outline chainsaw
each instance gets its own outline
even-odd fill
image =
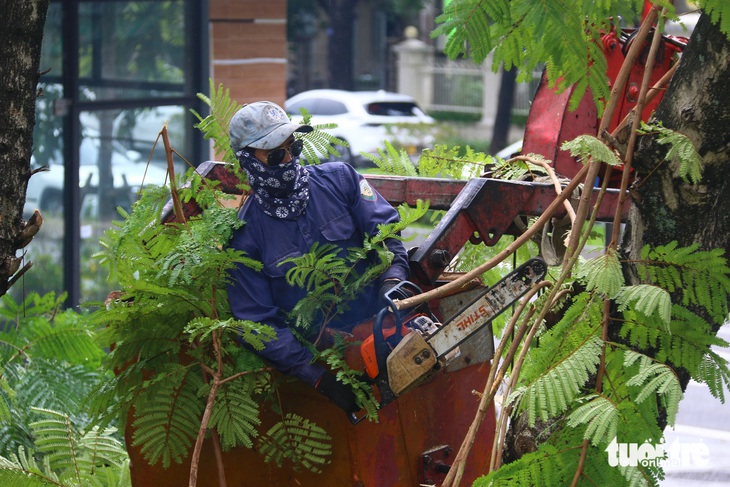
[[[445,323],[439,323],[432,314],[420,310],[420,306],[406,310],[398,310],[394,301],[395,297],[401,297],[421,293],[419,287],[408,281],[402,281],[386,294],[387,305],[376,316],[373,326],[373,333],[362,342],[360,350],[365,366],[365,374],[380,390],[380,407],[385,406],[447,365],[451,360],[459,355],[459,346],[478,332],[525,294],[544,277],[547,271],[547,265],[541,258],[533,258],[510,273],[497,283],[484,291],[461,309]],[[394,321],[394,326],[384,327],[386,320]],[[362,420],[353,416],[350,420],[354,423]]]

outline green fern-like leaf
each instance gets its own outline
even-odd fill
[[[92,371],[80,365],[70,365],[66,363],[38,358],[34,360],[33,367],[28,369],[24,368],[17,372],[18,381],[15,386],[17,390],[16,397],[18,403],[46,409],[76,411],[81,411],[86,397],[92,388],[101,378],[97,372]]]
[[[417,171],[407,152],[403,149],[398,150],[388,141],[384,141],[385,151],[378,147],[378,155],[363,153],[364,157],[374,163],[381,170],[389,174],[408,176],[417,176]]]
[[[202,133],[206,140],[212,139],[214,142],[214,152],[218,154],[222,154],[222,160],[229,163],[238,164],[237,159],[230,146],[230,140],[228,132],[229,123],[234,114],[241,108],[240,104],[230,99],[229,89],[224,89],[221,84],[216,91],[212,78],[209,80],[211,96],[210,98],[202,94],[198,94],[198,98],[208,105],[211,109],[211,114],[205,117],[203,117],[193,110],[192,112],[200,122],[196,126]]]
[[[652,359],[644,355],[631,351],[625,351],[625,366],[630,366],[636,361],[641,361],[640,372],[627,382],[627,386],[640,386],[641,390],[635,399],[639,404],[654,394],[659,396],[666,409],[668,424],[673,425],[679,403],[683,395],[681,385],[673,369],[662,363],[652,362]]]
[[[516,161],[508,162],[497,158],[493,166],[493,177],[498,179],[511,180],[520,180],[529,175],[533,178],[546,176],[547,172],[543,167],[526,161]],[[549,162],[541,155],[532,153],[525,155],[534,159]]]
[[[560,486],[571,485],[581,459],[581,445],[584,438],[575,430],[568,428],[560,430],[539,447],[537,451],[525,454],[518,460],[509,463],[476,480],[472,486],[479,487],[548,486]],[[607,456],[603,448],[589,447],[582,461],[582,474],[578,485],[616,485],[638,487],[656,486],[655,476],[641,467],[623,469],[607,467]]]
[[[566,410],[578,395],[590,376],[596,372],[602,350],[602,342],[599,337],[591,336],[586,340],[584,344],[563,358],[557,361],[535,380],[516,389],[510,397],[508,401],[519,401],[519,409],[528,412],[528,420],[530,425],[534,425],[538,417],[545,421]]]
[[[621,266],[617,254],[615,250],[608,249],[606,253],[585,262],[577,274],[578,278],[585,281],[586,286],[588,290],[594,290],[606,297],[612,298],[616,296],[623,286],[624,282]]]
[[[599,35],[613,27],[619,28],[617,18],[624,16],[632,19],[638,2],[611,2],[609,7],[600,2],[583,2],[555,1],[545,2],[523,1],[490,1],[454,0],[444,9],[444,13],[435,20],[440,24],[431,36],[447,35],[445,51],[450,58],[469,53],[476,63],[481,63],[494,48],[492,69],[496,72],[502,62],[506,68],[517,66],[526,78],[540,64],[544,64],[549,85],[562,91],[573,85],[570,105],[574,110],[589,88],[600,114],[610,94],[606,74],[606,61]]]
[[[640,371],[638,363],[631,366],[626,366],[625,359],[625,347],[607,343],[605,359],[605,374],[603,384],[602,394],[614,403],[619,413],[619,423],[616,433],[616,437],[618,442],[641,443],[648,441],[658,443],[664,434],[657,421],[660,412],[658,407],[659,401],[649,401],[637,402],[636,397],[642,391],[641,387],[628,385]],[[602,446],[606,446],[609,442],[605,441]]]
[[[251,382],[244,380],[236,380],[223,385],[218,391],[209,424],[209,428],[215,428],[219,435],[223,449],[227,450],[239,445],[249,448],[253,447],[253,440],[257,435],[256,427],[260,424],[259,413],[259,406],[252,396]]]
[[[483,173],[488,164],[494,161],[494,158],[483,152],[476,151],[468,145],[465,147],[464,154],[460,156],[461,146],[449,146],[438,144],[432,148],[424,150],[419,158],[417,171],[420,176],[427,177],[442,177],[454,179],[469,179],[478,176]]]
[[[11,403],[12,397],[15,392],[8,384],[6,379],[3,375],[0,379],[0,423],[5,423],[9,421],[11,417]]]
[[[114,437],[116,430],[112,428],[102,429],[95,427],[82,435],[78,442],[79,447],[83,453],[83,455],[89,459],[89,463],[94,469],[98,469],[103,466],[115,466],[122,475],[119,475],[120,479],[124,477],[124,473],[128,468],[128,464],[129,460],[127,452],[123,443]]]
[[[481,63],[493,48],[493,39],[490,33],[493,15],[507,13],[511,10],[504,0],[498,2],[451,2],[444,10],[443,14],[435,20],[442,24],[431,34],[435,36],[444,34],[448,36],[445,51],[450,57],[454,58],[463,51],[467,42],[471,48],[475,62]]]
[[[670,146],[664,159],[677,164],[677,170],[678,176],[684,180],[693,184],[699,183],[702,179],[703,167],[703,160],[688,137],[680,133],[664,127],[660,122],[650,125],[642,122],[641,132],[645,134],[648,133],[657,133],[657,143]]]
[[[679,305],[673,305],[672,310],[672,318],[669,332],[665,331],[662,325],[653,320],[641,315],[636,315],[629,311],[624,311],[624,320],[619,335],[631,345],[643,350],[657,348],[655,359],[660,362],[683,368],[689,372],[693,379],[708,386],[713,395],[724,402],[724,390],[729,387],[727,362],[712,351],[710,347],[729,347],[728,342],[716,336],[710,325],[698,315]]]
[[[535,381],[549,368],[559,362],[579,348],[583,346],[587,337],[598,335],[600,327],[596,323],[600,323],[602,312],[602,301],[597,295],[589,293],[582,293],[575,297],[559,322],[539,335],[539,345],[530,349],[529,358],[525,362],[520,373],[522,382],[527,383]]]
[[[329,366],[332,371],[336,371],[336,376],[337,380],[351,387],[355,394],[358,405],[366,411],[366,416],[369,420],[377,422],[378,417],[377,414],[379,404],[372,394],[372,388],[361,380],[362,376],[362,371],[357,371],[350,368],[345,359],[345,353],[347,345],[341,335],[338,334],[334,336],[334,342],[332,346],[322,351],[312,350],[316,357],[324,361]]]
[[[171,364],[168,369],[147,383],[145,393],[135,405],[135,418],[132,424],[134,429],[132,445],[138,447],[148,462],[154,464],[161,460],[163,467],[168,468],[173,460],[179,464],[185,458],[197,435],[204,404],[198,398],[197,393],[203,382],[197,370]]]
[[[21,327],[0,334],[0,354],[5,357],[3,362],[28,357],[44,358],[68,362],[74,364],[98,364],[103,355],[103,351],[95,344],[93,334],[88,322],[81,318],[73,309],[58,313],[51,319],[42,315],[32,315],[28,318],[21,320]]]
[[[129,460],[123,444],[112,436],[115,431],[111,430],[101,431],[95,428],[86,433],[79,432],[68,415],[47,409],[33,408],[34,412],[41,418],[30,425],[36,438],[37,452],[27,451],[24,447],[18,447],[18,453],[8,458],[0,457],[0,484],[4,486],[60,486],[67,487],[94,486],[105,487],[110,486],[127,487],[132,485],[129,475]],[[36,460],[35,455],[43,456],[42,464]]]
[[[301,256],[285,260],[282,265],[293,263],[294,265],[286,274],[286,279],[291,284],[312,291],[316,290],[323,291],[331,289],[337,281],[349,272],[349,268],[342,258],[338,257],[338,247],[333,244],[321,244],[315,242],[309,252]]]
[[[630,306],[639,312],[646,316],[656,315],[665,325],[666,331],[670,332],[671,308],[672,310],[671,298],[668,292],[660,287],[649,285],[637,285],[622,288],[616,297],[616,301],[620,304],[619,311],[624,311]]]
[[[698,305],[704,307],[715,322],[723,323],[728,314],[727,300],[722,298],[730,293],[730,270],[725,259],[723,249],[698,250],[699,246],[695,244],[685,247],[679,247],[676,241],[663,246],[652,248],[645,246],[641,252],[641,261],[637,265],[641,278],[666,290],[670,293],[680,292],[683,306]]]
[[[121,442],[112,437],[114,430],[102,431],[94,427],[87,433],[80,432],[67,415],[49,410],[34,408],[43,418],[31,424],[36,441],[38,452],[44,454],[44,463],[47,471],[53,471],[58,477],[63,485],[104,486],[102,479],[113,481],[117,485],[130,485],[119,482],[128,477],[122,470],[128,469],[128,456]]]
[[[399,207],[400,220],[392,223],[378,225],[378,233],[373,236],[366,235],[362,247],[349,248],[344,252],[331,244],[314,244],[308,253],[285,261],[283,264],[294,264],[286,273],[286,278],[290,284],[307,290],[308,294],[298,302],[288,315],[290,321],[300,328],[309,329],[316,324],[329,323],[339,315],[349,310],[348,303],[367,286],[372,284],[391,264],[393,255],[385,244],[390,239],[402,239],[400,232],[426,213],[428,205],[419,200],[415,208]],[[357,272],[363,261],[368,261],[362,273]]]
[[[6,332],[11,326],[17,328],[22,324],[25,319],[33,319],[34,317],[53,316],[61,309],[67,297],[66,293],[56,296],[55,292],[50,292],[40,296],[37,292],[30,292],[22,302],[16,302],[11,295],[7,294],[0,297],[3,306],[0,306],[0,318],[7,323]]]
[[[78,440],[79,433],[67,415],[48,410],[35,409],[36,411],[44,413],[45,418],[35,422],[30,425],[36,437],[35,443],[39,452],[44,453],[45,457],[53,471],[58,472],[63,476],[70,474],[74,476],[77,482],[81,482],[82,466],[79,461]]]
[[[303,118],[296,123],[298,123],[312,126],[312,131],[304,134],[296,133],[294,135],[303,141],[303,148],[301,157],[304,163],[317,165],[321,163],[320,154],[328,154],[337,157],[342,156],[335,147],[350,147],[347,142],[331,134],[326,130],[336,128],[336,124],[331,123],[325,124],[316,124],[312,123],[313,119],[310,113],[305,108],[299,108]]]
[[[38,487],[59,486],[59,480],[57,475],[46,465],[39,465],[35,459],[32,451],[26,451],[24,447],[20,447],[17,455],[13,454],[10,458],[0,457],[0,482],[3,486],[14,487]]]
[[[712,22],[719,25],[722,32],[730,38],[730,5],[722,0],[705,0],[698,2],[701,6],[710,16]]]
[[[205,317],[199,317],[193,319],[186,325],[184,329],[190,343],[208,340],[213,332],[217,331],[221,333],[221,337],[228,335],[227,339],[235,340],[240,339],[250,345],[256,350],[263,350],[265,343],[270,341],[276,338],[276,334],[273,328],[269,326],[245,320],[236,320],[232,318],[225,320],[217,320]]]
[[[730,369],[728,366],[728,361],[721,356],[714,352],[708,351],[704,356],[698,367],[697,372],[696,380],[707,384],[712,394],[723,403],[725,402],[725,391],[730,391]]]
[[[285,416],[284,420],[278,423],[270,429],[262,439],[259,449],[267,462],[272,461],[281,466],[286,458],[292,462],[296,468],[301,467],[313,472],[321,472],[320,467],[328,463],[332,453],[331,446],[331,437],[321,428],[315,424],[295,414],[290,413]]]
[[[619,332],[620,337],[627,340],[629,344],[637,347],[642,350],[655,346],[661,336],[666,334],[662,327],[656,325],[655,321],[646,319],[641,315],[637,314],[630,310],[624,310],[624,321]]]
[[[586,402],[574,410],[568,417],[568,426],[572,427],[576,427],[580,425],[586,425],[584,438],[589,440],[594,447],[600,444],[607,443],[615,437],[618,425],[619,413],[614,403],[605,396],[595,395],[586,397]]]
[[[613,166],[617,166],[622,164],[622,162],[614,151],[596,137],[588,135],[581,135],[570,141],[564,142],[561,147],[562,150],[570,151],[572,156],[578,158],[586,163],[591,159]]]

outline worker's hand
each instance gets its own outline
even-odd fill
[[[355,395],[351,387],[337,380],[335,376],[329,372],[325,372],[315,386],[316,390],[324,395],[349,415],[358,411],[361,409],[357,404]]]
[[[403,281],[396,279],[388,279],[383,281],[379,289],[379,296],[380,306],[384,307],[390,304],[386,297],[387,294],[395,287]],[[400,300],[414,296],[414,291],[402,285],[396,292],[390,294],[390,299],[396,299]]]

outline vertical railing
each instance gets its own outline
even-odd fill
[[[398,75],[397,91],[413,96],[425,111],[432,112],[454,112],[481,115],[482,121],[488,123],[495,116],[501,76],[491,71],[491,55],[481,66],[468,59],[449,60],[435,55],[434,48],[413,37],[408,37],[406,40],[394,47]],[[541,72],[535,72],[530,83],[519,83],[516,88],[512,114],[526,116],[540,78]]]
[[[430,105],[424,108],[428,111],[440,111],[481,114],[485,89],[483,72],[481,68],[470,61],[464,60],[435,59],[432,65],[423,67],[424,76],[432,76],[433,92]]]

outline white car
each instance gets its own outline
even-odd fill
[[[135,201],[137,192],[142,185],[163,185],[166,181],[167,171],[151,164],[147,168],[147,161],[138,152],[127,150],[117,143],[112,143],[111,168],[114,188],[119,191],[116,196],[118,200],[117,204],[123,206]],[[63,211],[64,164],[58,162],[50,161],[47,170],[37,172],[29,180],[23,213],[25,218],[29,218],[37,207],[43,214],[58,214]],[[98,164],[100,141],[98,137],[83,137],[80,148],[79,186],[82,191],[82,208],[97,208],[97,201],[89,201],[89,196],[98,196],[99,178],[99,169]],[[33,169],[39,166],[32,161]]]
[[[324,154],[319,155],[325,160],[340,160],[357,166],[366,161],[362,153],[377,155],[379,149],[385,149],[384,141],[388,141],[399,149],[404,149],[411,155],[417,155],[423,148],[432,145],[433,137],[431,127],[434,123],[434,119],[423,112],[418,106],[415,99],[409,96],[385,91],[361,91],[357,92],[327,89],[305,91],[288,99],[285,103],[285,110],[293,116],[293,120],[298,121],[303,107],[311,115],[313,125],[333,123],[338,127],[325,130],[348,143],[349,147],[335,146],[336,150],[340,153],[340,157]]]

